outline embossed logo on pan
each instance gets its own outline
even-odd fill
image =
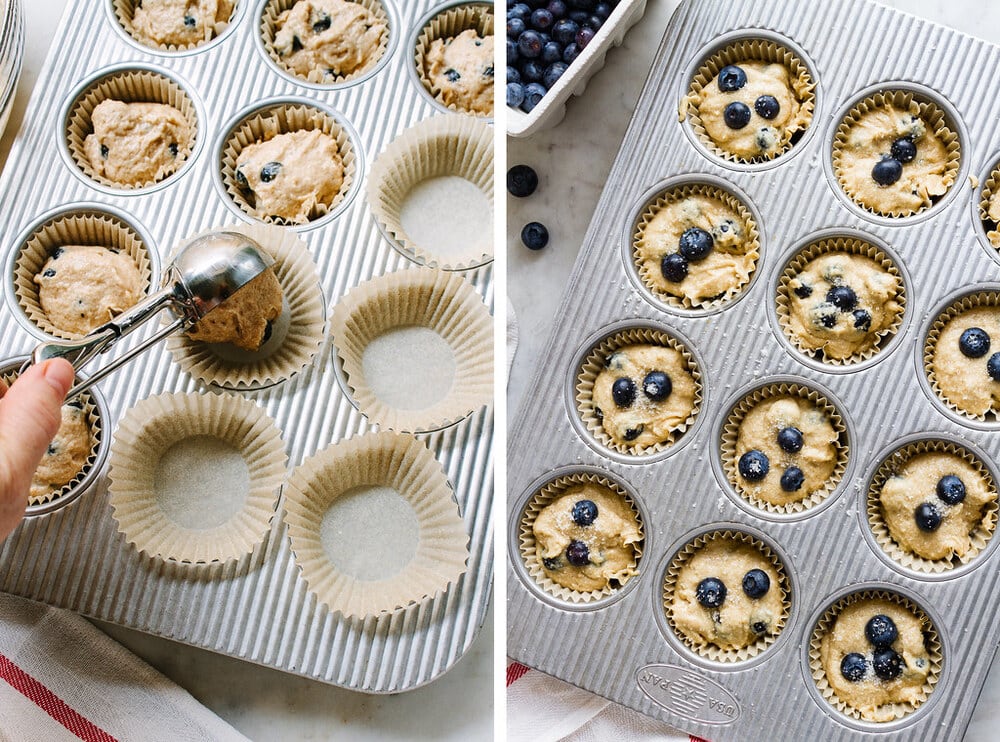
[[[697,722],[714,725],[726,725],[734,722],[740,717],[741,708],[737,699],[717,682],[681,667],[668,665],[647,665],[637,670],[636,679],[639,689],[650,699],[670,712]]]

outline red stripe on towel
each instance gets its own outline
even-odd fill
[[[528,667],[516,662],[512,662],[507,668],[506,685],[509,686],[527,673],[529,669]]]

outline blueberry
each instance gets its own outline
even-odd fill
[[[589,15],[586,11],[582,11],[578,9],[569,12],[567,17],[571,20],[579,25],[586,23]]]
[[[494,65],[490,64],[483,69],[482,73],[483,77],[490,79],[494,77],[495,72]]]
[[[907,163],[912,161],[915,157],[917,152],[915,143],[908,136],[894,141],[891,147],[891,156],[901,163]]]
[[[543,78],[543,83],[550,89],[555,86],[555,85],[568,68],[568,65],[560,61],[552,64],[546,69]]]
[[[46,454],[52,456],[56,455],[59,449],[57,444],[53,442],[47,447]]]
[[[877,184],[884,186],[889,186],[896,182],[902,175],[902,165],[899,160],[893,158],[888,156],[885,156],[876,163],[872,170],[872,177]]]
[[[803,299],[807,298],[811,295],[813,291],[812,287],[804,284],[801,284],[795,288],[794,292],[799,298]]]
[[[756,449],[751,449],[742,455],[738,462],[738,469],[741,476],[748,481],[760,481],[769,473],[769,461],[767,456],[762,452]]]
[[[765,633],[768,628],[768,624],[763,621],[758,621],[751,624],[751,630],[756,634],[761,635]]]
[[[941,513],[933,503],[922,503],[914,510],[914,516],[916,524],[920,530],[927,532],[933,532],[940,526],[942,518]]]
[[[541,61],[546,64],[551,64],[558,61],[561,63],[563,51],[563,45],[556,41],[548,41],[543,47],[541,57]]]
[[[644,430],[644,425],[640,424],[637,428],[626,429],[623,436],[626,441],[633,441],[641,435]]]
[[[273,181],[278,175],[282,167],[280,162],[273,161],[265,164],[262,168],[260,174],[260,180],[265,183]]]
[[[803,434],[799,429],[790,426],[781,429],[777,435],[777,441],[782,450],[791,453],[796,453],[802,449],[804,443]]]
[[[506,32],[508,38],[516,40],[526,29],[526,25],[523,19],[517,17],[507,18],[506,25]]]
[[[572,565],[580,567],[587,565],[590,559],[589,550],[586,544],[580,541],[572,540],[566,550],[566,559]]]
[[[107,158],[109,154],[109,148],[104,144],[100,144],[100,154],[103,159]]]
[[[754,107],[755,111],[762,117],[769,120],[774,119],[780,111],[780,107],[779,103],[775,97],[770,95],[762,95],[755,100]]]
[[[234,174],[237,185],[242,189],[246,190],[250,190],[250,187],[245,175],[240,167],[235,169]]]
[[[542,224],[538,222],[530,222],[524,226],[521,232],[521,238],[522,242],[528,249],[535,250],[541,250],[548,244],[549,236],[547,228]]]
[[[273,331],[273,321],[267,320],[265,326],[264,331],[262,336],[261,343],[262,345],[268,341],[272,337]]]
[[[987,360],[987,371],[990,377],[995,381],[1000,381],[1000,353],[995,353]]]
[[[531,8],[524,2],[513,4],[507,11],[507,19],[515,17],[525,21],[531,14]]]
[[[552,14],[554,18],[559,19],[564,18],[568,11],[568,9],[565,0],[550,0],[546,6],[547,11]]]
[[[304,48],[300,38],[296,34],[292,40],[292,51],[295,52],[302,50]]]
[[[744,87],[747,81],[746,75],[743,69],[735,65],[727,65],[720,70],[717,78],[717,82],[720,92],[733,92]]]
[[[562,559],[558,558],[543,558],[543,564],[545,568],[551,571],[557,571],[562,568]]]
[[[445,78],[450,82],[455,83],[461,78],[461,74],[456,70],[452,68],[448,68],[444,73]]]
[[[547,91],[542,85],[537,82],[530,82],[525,88],[525,97],[524,101],[521,105],[521,109],[526,112],[531,112],[541,101]]]
[[[526,30],[517,40],[517,50],[521,56],[530,59],[538,58],[541,54],[543,46],[543,41],[541,36],[536,30]]]
[[[595,14],[591,14],[588,18],[586,25],[596,31],[602,27],[604,20]]]
[[[726,106],[723,116],[725,122],[728,127],[735,130],[742,129],[750,122],[751,116],[751,111],[747,105],[738,101],[734,101]]]
[[[603,422],[604,414],[601,408],[595,406],[593,409],[593,413],[595,417],[599,422]]]
[[[661,273],[665,280],[676,283],[683,281],[688,274],[688,263],[685,257],[679,253],[673,253],[664,256],[661,261]]]
[[[331,27],[331,18],[325,12],[319,19],[312,24],[312,29],[314,33],[321,33],[327,30]]]
[[[512,66],[507,66],[507,83],[521,83],[522,81],[521,75],[518,69]]]
[[[618,3],[599,2],[594,8],[593,12],[596,16],[605,20],[609,17],[613,9],[613,6]]]
[[[594,30],[584,25],[578,32],[575,39],[576,44],[582,51],[593,39],[596,34]]]
[[[842,311],[850,311],[854,309],[857,303],[857,297],[854,291],[850,287],[841,285],[832,287],[828,292],[826,296],[826,301],[832,304]]]
[[[81,410],[83,409],[83,404],[79,398],[74,398],[74,399],[66,403],[66,406],[76,409]]]
[[[756,600],[761,598],[769,591],[770,585],[770,580],[768,575],[762,569],[750,569],[744,576],[742,582],[742,587],[745,594],[750,598]]]
[[[172,143],[168,145],[168,149],[173,157],[177,157],[179,153],[179,148],[177,143]]]
[[[576,35],[579,30],[579,25],[573,21],[568,19],[564,19],[556,22],[553,27],[552,32],[553,39],[564,46],[574,42]]]
[[[670,378],[665,372],[653,370],[649,372],[643,380],[642,389],[646,396],[652,401],[657,402],[666,400],[672,392],[672,383]]]
[[[50,278],[55,276],[56,275],[56,271],[55,270],[50,268],[51,269],[46,269],[43,273],[44,278],[45,277],[49,277]]]
[[[532,27],[540,31],[548,31],[553,25],[555,21],[554,15],[544,8],[540,8],[533,11],[531,15],[530,22]]]
[[[590,526],[594,522],[598,515],[598,509],[596,504],[590,500],[580,500],[573,505],[572,514],[572,518],[576,524],[582,527]]]
[[[524,99],[524,88],[519,82],[508,82],[506,86],[506,102],[507,106],[516,107],[520,106]]]
[[[902,673],[902,660],[898,653],[892,649],[888,648],[881,648],[874,652],[872,663],[875,674],[880,680],[890,681],[895,679]]]
[[[801,469],[795,466],[789,466],[783,473],[780,479],[780,485],[783,491],[788,492],[796,492],[801,488],[804,482],[804,475]]]
[[[983,329],[976,327],[971,327],[962,332],[959,341],[959,346],[960,350],[966,357],[973,358],[978,358],[983,356],[989,351],[991,343],[989,335]]]
[[[184,25],[189,28],[194,28],[196,25],[196,19],[189,15],[185,15],[183,19]]]
[[[864,656],[858,653],[849,653],[843,657],[840,668],[842,676],[850,682],[857,682],[862,680],[867,672],[867,663]]]
[[[507,62],[508,66],[512,66],[516,65],[520,57],[518,45],[514,40],[508,38],[506,42]]]
[[[636,396],[636,387],[634,382],[631,378],[625,377],[620,377],[613,382],[612,391],[612,396],[617,406],[621,408],[629,408],[633,403]]]
[[[521,198],[527,197],[531,195],[536,191],[539,182],[537,173],[534,169],[526,165],[515,165],[508,170],[507,175],[507,189],[510,194],[516,197]]]
[[[705,259],[713,248],[713,239],[710,233],[700,228],[692,227],[684,231],[680,238],[679,243],[680,252],[689,262],[695,262]]]
[[[563,53],[563,61],[570,64],[580,55],[580,47],[574,42],[567,45]]]
[[[64,250],[62,247],[55,247],[49,256],[53,259],[57,259],[63,254]]]
[[[955,505],[960,503],[965,499],[966,493],[965,485],[959,477],[950,473],[941,478],[938,482],[936,488],[937,496],[944,502],[949,505]]]
[[[837,322],[837,314],[826,314],[819,317],[820,321],[824,327],[832,329],[836,326]]]
[[[857,309],[852,314],[854,327],[864,332],[866,332],[870,330],[872,319],[870,313],[863,309]]]
[[[539,60],[527,60],[522,64],[521,73],[525,81],[529,83],[536,82],[540,82],[544,73],[545,67]]]
[[[700,581],[696,589],[696,596],[699,603],[706,608],[719,608],[723,603],[726,597],[727,589],[723,582],[717,578],[713,577],[709,577]]]

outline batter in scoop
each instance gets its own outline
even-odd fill
[[[211,343],[230,343],[249,351],[256,351],[269,339],[273,321],[281,315],[283,296],[281,287],[272,269],[268,268],[207,314],[187,334],[191,339]]]
[[[951,318],[942,329],[934,349],[930,364],[939,390],[944,399],[969,415],[978,416],[1000,409],[1000,353],[994,352],[1000,350],[1000,307],[976,307]]]
[[[61,425],[35,472],[30,487],[30,499],[36,501],[50,497],[60,490],[80,473],[84,467],[93,447],[92,437],[86,414],[79,402],[72,402],[63,406],[61,412]]]
[[[445,104],[468,112],[491,117],[494,110],[494,39],[491,34],[481,38],[475,30],[469,28],[453,38],[433,40],[427,52],[425,59],[425,73]]]
[[[315,70],[332,79],[350,75],[374,64],[380,56],[382,40],[387,33],[387,25],[361,4],[344,0],[299,0],[292,7],[279,15],[276,21],[277,32],[272,45],[286,66],[303,78]]]
[[[132,35],[138,40],[152,46],[168,45],[179,46],[190,46],[210,40],[231,17],[234,5],[233,0],[136,0],[132,23]]]

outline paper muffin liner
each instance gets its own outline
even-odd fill
[[[109,498],[119,533],[141,553],[153,558],[188,565],[231,562],[249,555],[265,538],[276,510],[279,491],[286,474],[286,453],[279,429],[263,409],[249,400],[231,395],[167,393],[146,398],[127,411],[120,421],[111,447]],[[167,451],[176,444],[201,438],[211,438],[233,447],[240,453],[249,477],[243,505],[223,522],[214,524],[203,519],[188,526],[179,522],[162,509],[158,494],[159,465]],[[237,484],[224,468],[215,473],[217,490],[231,493]],[[201,502],[184,503],[185,511],[196,517],[203,511]]]
[[[179,52],[194,49],[207,43],[221,34],[233,19],[239,0],[229,0],[232,6],[229,18],[225,21],[216,23],[210,30],[211,34],[204,39],[194,43],[180,44],[156,44],[140,38],[136,35],[133,23],[136,7],[141,4],[141,0],[112,0],[112,7],[116,18],[121,27],[137,42],[145,47],[165,52]]]
[[[933,623],[924,611],[910,599],[897,593],[884,590],[864,590],[847,595],[836,601],[822,614],[813,628],[809,639],[808,658],[810,673],[823,699],[832,707],[847,717],[860,721],[867,721],[859,710],[840,700],[828,682],[822,663],[821,654],[821,640],[831,629],[840,613],[855,602],[871,600],[886,600],[896,603],[912,613],[923,625],[924,639],[931,667],[920,697],[916,703],[895,703],[882,706],[892,715],[892,720],[897,720],[915,711],[930,695],[940,678],[943,661],[941,640]]]
[[[40,497],[28,496],[28,506],[35,506],[56,501],[69,495],[81,484],[98,462],[98,453],[101,442],[105,434],[105,421],[103,415],[94,398],[89,392],[82,392],[76,398],[82,405],[91,433],[91,449],[84,465],[74,478],[57,491]],[[0,379],[9,387],[18,378],[22,361],[17,362],[0,368]]]
[[[670,188],[651,199],[644,208],[634,228],[632,250],[633,263],[644,285],[652,294],[665,303],[684,309],[708,309],[722,306],[743,292],[752,280],[757,269],[760,247],[759,231],[752,213],[742,200],[722,188],[705,184],[686,184]],[[721,296],[708,301],[694,301],[688,297],[679,297],[658,290],[648,266],[640,261],[639,251],[644,241],[646,228],[657,213],[667,206],[694,196],[702,196],[719,201],[735,211],[747,227],[746,255],[752,256],[753,268],[744,282],[732,287]]]
[[[409,435],[381,432],[359,436],[335,444],[309,458],[290,475],[284,502],[285,516],[293,555],[309,590],[328,610],[350,618],[366,618],[434,598],[447,592],[467,570],[469,538],[446,475],[440,463],[423,443]],[[385,486],[395,491],[412,509],[418,527],[417,544],[409,562],[396,574],[376,579],[356,577],[336,565],[324,546],[323,523],[325,514],[337,499],[354,489]]]
[[[803,355],[834,366],[845,366],[866,361],[885,349],[902,327],[907,305],[906,286],[899,268],[888,254],[872,243],[853,237],[831,237],[811,243],[798,252],[786,266],[779,277],[777,286],[776,307],[779,325],[788,341]],[[870,258],[885,271],[897,279],[898,289],[895,298],[901,309],[890,326],[875,334],[876,341],[846,358],[827,358],[822,349],[811,349],[801,344],[791,329],[791,302],[789,282],[802,272],[811,261],[833,251]]]
[[[933,369],[933,362],[936,352],[937,343],[941,333],[948,322],[965,312],[976,308],[983,307],[1000,309],[1000,291],[979,291],[957,299],[937,317],[929,329],[924,344],[922,359],[924,371],[932,389],[938,398],[950,409],[966,418],[982,422],[1000,422],[1000,410],[990,408],[986,413],[977,415],[968,412],[948,399],[939,385]]]
[[[682,436],[693,424],[700,410],[702,399],[702,378],[701,371],[692,353],[681,341],[666,332],[650,328],[632,328],[613,333],[604,339],[589,352],[578,371],[575,387],[575,399],[578,411],[586,428],[598,443],[615,452],[630,455],[643,455],[656,454],[667,450],[678,442]],[[605,360],[613,353],[622,347],[636,344],[649,344],[672,348],[682,354],[695,383],[695,394],[693,407],[687,419],[671,433],[667,440],[642,448],[616,443],[604,430],[603,426],[594,413],[592,394],[595,380],[605,366]]]
[[[494,166],[493,129],[479,120],[445,114],[419,122],[392,141],[373,163],[369,177],[367,195],[371,210],[382,227],[402,248],[426,265],[451,270],[460,270],[477,266],[492,258],[493,184]],[[408,235],[401,223],[401,214],[405,200],[417,185],[427,180],[455,175],[473,184],[487,196],[490,202],[489,224],[484,225],[484,233],[490,241],[491,249],[486,253],[473,244],[460,256],[446,256],[437,252],[434,245],[420,244]],[[447,206],[443,205],[439,218],[447,220]]]
[[[192,147],[177,158],[177,168],[164,176],[161,181],[177,173],[190,157],[197,140],[201,135],[195,104],[178,83],[162,74],[151,70],[137,68],[114,71],[98,79],[83,91],[71,105],[67,115],[65,136],[70,155],[82,172],[89,178],[102,185],[121,190],[134,190],[150,186],[159,181],[152,180],[134,185],[114,181],[96,173],[91,166],[84,148],[86,137],[93,132],[92,114],[95,108],[105,100],[114,100],[128,103],[145,102],[169,105],[178,110],[188,122],[193,132]]]
[[[815,107],[815,83],[807,66],[797,55],[782,45],[763,39],[743,39],[728,45],[711,55],[696,71],[689,87],[689,93],[680,101],[679,120],[688,119],[695,134],[711,153],[728,161],[743,164],[759,163],[774,159],[790,151],[812,123],[812,118]],[[793,90],[800,102],[803,124],[801,128],[784,132],[780,147],[776,147],[773,152],[747,159],[731,153],[716,144],[706,130],[700,116],[699,109],[701,92],[724,66],[742,62],[758,62],[782,64],[788,69]]]
[[[43,332],[56,338],[71,340],[82,338],[83,334],[67,332],[53,325],[42,308],[39,297],[39,287],[33,280],[39,274],[54,248],[69,245],[95,245],[113,249],[128,255],[135,263],[143,282],[143,293],[148,294],[152,284],[152,272],[149,247],[143,243],[142,238],[128,223],[112,214],[85,210],[59,214],[38,227],[17,249],[18,253],[14,263],[14,293],[19,305],[31,323]]]
[[[988,240],[993,247],[1000,250],[1000,224],[990,218],[988,211],[990,200],[1000,187],[1000,162],[991,171],[982,188],[978,205],[978,213]]]
[[[973,453],[960,445],[944,440],[920,440],[905,445],[892,452],[879,466],[872,478],[867,489],[866,508],[869,523],[876,541],[883,550],[895,561],[906,568],[926,573],[939,574],[972,562],[986,547],[996,530],[998,509],[997,486],[985,464]],[[980,522],[970,535],[971,539],[970,549],[965,555],[936,560],[926,559],[900,546],[893,538],[886,522],[881,504],[881,493],[886,481],[916,456],[925,453],[947,453],[959,457],[971,465],[984,480],[993,495],[993,499],[985,504]]]
[[[192,339],[182,332],[168,336],[166,346],[177,363],[194,378],[224,388],[242,391],[262,388],[287,380],[311,363],[325,337],[325,305],[318,269],[305,243],[294,233],[277,226],[235,224],[206,229],[183,244],[210,232],[221,231],[237,232],[256,242],[266,254],[274,259],[273,270],[283,292],[283,312],[273,323],[274,330],[271,338],[257,351],[247,351],[229,343],[210,343]],[[172,253],[171,258],[179,249],[179,245]]]
[[[272,46],[278,31],[277,24],[278,17],[285,11],[291,9],[298,0],[270,0],[264,6],[261,13],[259,31],[265,52],[272,62],[290,75],[314,84],[329,86],[337,86],[364,76],[377,66],[386,53],[390,42],[392,20],[381,0],[348,0],[362,6],[372,13],[377,19],[385,23],[386,29],[379,42],[378,52],[368,63],[348,74],[330,78],[320,70],[311,70],[307,75],[303,76],[287,65],[284,60]]]
[[[458,113],[484,118],[492,118],[492,114],[486,115],[464,109],[454,104],[446,104],[441,96],[441,92],[427,75],[425,57],[434,41],[440,39],[445,40],[455,37],[467,30],[475,30],[480,38],[494,35],[494,9],[492,3],[472,2],[445,9],[436,15],[419,31],[413,51],[414,61],[418,78],[423,86],[440,105]]]
[[[626,489],[611,479],[595,474],[581,472],[558,477],[542,486],[527,503],[519,524],[519,551],[531,578],[547,593],[560,600],[576,604],[592,603],[612,595],[633,579],[639,579],[639,574],[626,576],[624,580],[614,579],[604,589],[584,592],[571,589],[558,584],[547,575],[538,554],[533,528],[539,513],[573,486],[591,484],[605,488],[621,498],[630,507],[639,529],[641,540],[634,544],[635,556],[627,568],[637,570],[642,558],[645,544],[644,524],[638,507]]]
[[[803,512],[819,504],[834,492],[840,484],[846,471],[850,455],[847,439],[847,425],[834,404],[820,392],[803,384],[782,382],[765,385],[753,390],[741,399],[729,412],[721,432],[720,449],[721,462],[728,481],[738,494],[755,507],[775,514],[790,514]],[[746,416],[752,409],[770,399],[786,396],[794,396],[808,401],[823,413],[830,421],[838,437],[836,444],[837,453],[834,469],[824,486],[800,500],[782,505],[775,505],[744,490],[738,471],[737,442],[740,428]]]
[[[354,400],[361,412],[373,423],[388,429],[406,432],[424,432],[442,428],[461,420],[480,407],[490,404],[493,397],[493,332],[491,315],[472,285],[458,275],[425,268],[416,268],[387,274],[363,283],[349,291],[334,308],[331,319],[331,333]],[[363,361],[365,350],[371,341],[391,330],[414,326],[427,328],[438,334],[451,348],[455,363],[453,383],[445,397],[421,409],[399,409],[382,401],[365,375]]]
[[[856,205],[875,215],[894,218],[911,216],[925,210],[929,205],[916,209],[898,210],[883,210],[862,202],[842,176],[841,160],[845,155],[843,149],[850,131],[860,118],[874,108],[889,105],[906,110],[919,118],[942,139],[948,152],[947,168],[944,178],[947,192],[954,184],[958,176],[960,166],[961,148],[958,134],[949,127],[945,112],[932,101],[906,90],[888,90],[874,93],[858,102],[847,114],[836,130],[833,143],[832,160],[834,174],[841,188]]]
[[[255,143],[267,141],[280,134],[303,130],[319,130],[335,139],[344,167],[343,181],[338,193],[329,205],[317,204],[308,216],[308,221],[315,221],[335,209],[344,199],[354,186],[357,173],[356,150],[346,128],[330,114],[309,105],[281,102],[253,111],[235,125],[226,136],[222,148],[219,165],[224,189],[229,196],[246,214],[260,221],[286,226],[297,223],[264,214],[256,209],[248,202],[235,178],[237,159],[244,148]]]
[[[773,644],[787,624],[791,609],[791,585],[783,563],[776,553],[763,541],[745,532],[728,529],[720,529],[701,534],[684,545],[670,560],[663,577],[662,591],[663,605],[668,625],[683,645],[698,655],[715,662],[726,663],[742,662],[758,656]],[[767,559],[778,575],[783,598],[783,612],[776,622],[776,631],[760,638],[745,647],[726,650],[710,643],[699,643],[697,639],[687,636],[675,625],[672,613],[672,605],[678,577],[682,569],[697,552],[711,542],[720,539],[751,546]]]

